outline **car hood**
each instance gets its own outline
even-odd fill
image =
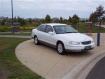
[[[57,37],[59,40],[72,41],[81,42],[85,41],[89,41],[89,40],[93,41],[93,39],[89,36],[84,34],[78,33],[69,33],[65,34],[58,34]]]

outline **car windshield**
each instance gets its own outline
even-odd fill
[[[69,33],[78,33],[78,31],[71,26],[69,25],[56,25],[58,26],[54,26],[54,31],[55,29],[56,34],[60,34]]]

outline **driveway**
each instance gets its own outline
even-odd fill
[[[105,35],[103,34],[102,33],[101,41],[101,45],[100,47],[96,47],[95,49],[91,51],[86,53],[87,52],[79,53],[71,53],[67,55],[60,55],[56,53],[56,50],[43,45],[34,45],[33,40],[29,40],[24,42],[17,46],[16,50],[15,52],[18,59],[25,65],[29,68],[36,73],[37,73],[43,77],[47,79],[61,79],[65,77],[65,79],[68,79],[65,76],[72,71],[76,67],[83,62],[90,59],[92,57],[96,55],[96,54],[103,53],[105,48],[105,40],[104,42]],[[96,34],[93,34],[93,38],[97,37],[96,36]],[[76,71],[78,71],[77,69]]]

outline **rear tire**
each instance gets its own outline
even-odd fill
[[[37,37],[38,36],[34,36],[34,43],[35,45],[39,45],[39,41]]]
[[[58,42],[56,47],[58,54],[65,55],[63,54],[67,54],[65,52],[65,48],[63,43],[62,42]]]

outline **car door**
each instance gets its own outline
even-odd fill
[[[54,36],[56,35],[48,33],[50,32],[54,32],[53,28],[51,27],[53,26],[47,25],[46,24],[46,28],[45,33],[46,31],[45,37],[45,41],[50,44],[53,45],[55,45],[55,40]]]
[[[46,35],[45,28],[46,30],[46,25],[40,25],[37,29],[37,34],[38,40],[45,42],[46,41],[45,37]]]

